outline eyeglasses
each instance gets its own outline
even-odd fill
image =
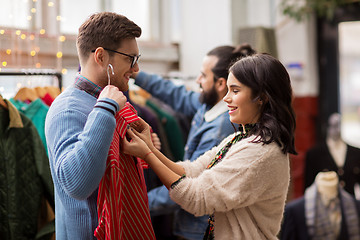
[[[108,51],[117,53],[131,58],[132,60],[131,64],[131,68],[133,68],[136,63],[138,62],[141,55],[139,54],[140,55],[135,55],[135,56],[127,54],[117,51],[106,48],[103,48],[103,49]],[[96,48],[95,50],[90,51],[92,52],[95,52]]]

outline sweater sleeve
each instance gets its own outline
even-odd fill
[[[144,72],[140,72],[135,80],[135,84],[149,92],[153,96],[157,98],[171,106],[174,110],[179,111],[186,115],[191,117],[195,115],[196,111],[202,106],[199,100],[199,93],[192,91],[188,91],[183,85],[177,86],[172,81],[166,80],[161,77],[157,75],[151,75]]]
[[[186,178],[169,191],[171,198],[187,211],[197,216],[201,216],[207,214],[211,214],[215,212],[225,212],[230,210],[248,206],[253,204],[257,201],[265,201],[275,196],[282,195],[288,184],[289,178],[288,156],[282,153],[280,149],[275,143],[267,145],[263,145],[260,143],[244,143],[245,139],[240,142],[232,146],[223,160],[212,168],[204,171],[196,177],[188,177]],[[187,166],[184,171],[187,171],[192,166]]]
[[[100,181],[105,171],[107,154],[112,140],[116,123],[114,116],[111,112],[101,108],[94,108],[88,116],[78,110],[64,110],[52,116],[47,127],[47,135],[48,147],[53,157],[52,162],[55,176],[64,191],[72,197],[81,200],[85,199],[93,193],[98,187]]]

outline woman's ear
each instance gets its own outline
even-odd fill
[[[265,104],[263,103],[267,103],[268,99],[269,98],[265,95],[261,95],[260,97],[259,95],[257,100],[260,105]]]

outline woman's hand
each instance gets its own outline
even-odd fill
[[[139,120],[134,122],[130,123],[131,128],[133,128],[133,133],[145,142],[147,146],[151,149],[155,148],[152,139],[152,135],[150,130],[150,126],[142,119],[139,116]]]
[[[146,143],[139,137],[135,134],[136,130],[132,130],[131,128],[129,129],[127,129],[127,134],[130,139],[131,140],[127,140],[127,137],[123,138],[122,143],[122,151],[126,154],[128,154],[143,159],[145,158],[147,153],[151,151],[150,150]]]
[[[153,132],[154,133],[151,133],[152,142],[155,148],[159,150],[161,150],[161,142],[157,134]]]

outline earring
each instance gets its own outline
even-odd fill
[[[107,72],[108,78],[108,85],[111,85],[110,76],[109,71],[109,67],[111,70],[113,76],[114,74],[114,72],[112,64],[108,64]]]

